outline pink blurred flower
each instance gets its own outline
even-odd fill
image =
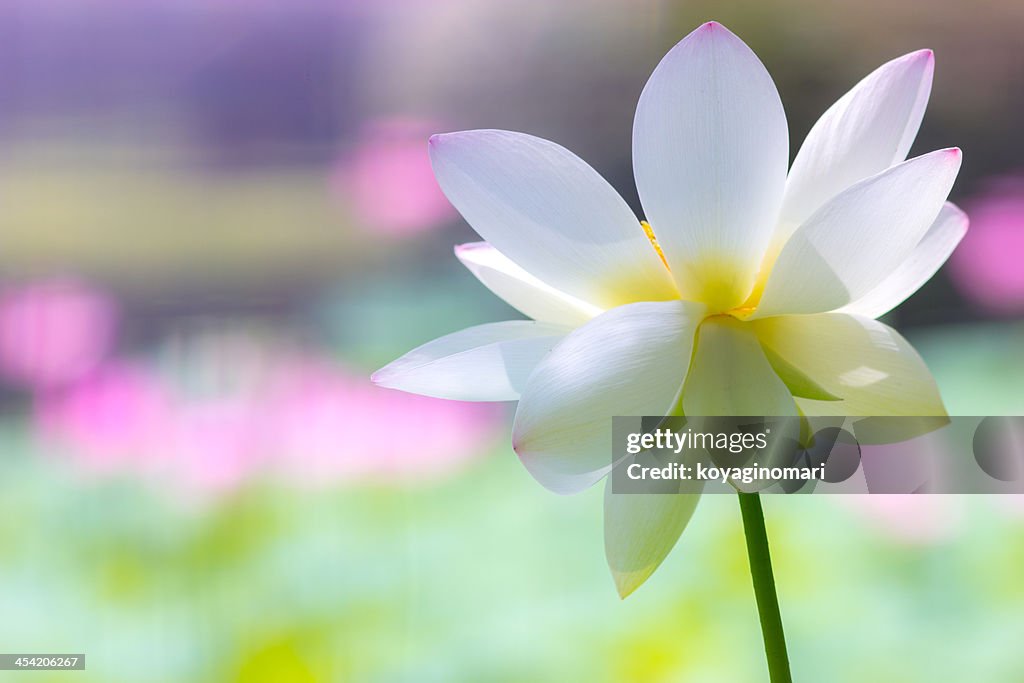
[[[165,452],[161,470],[190,491],[229,492],[244,484],[247,479],[260,472],[266,459],[266,453],[262,443],[261,426],[265,417],[260,414],[256,403],[242,396],[228,396],[211,400],[179,401],[171,423],[167,427]]]
[[[444,223],[455,215],[454,210],[439,188],[430,165],[427,148],[427,139],[437,129],[428,122],[411,119],[394,118],[380,120],[367,126],[354,149],[342,158],[332,175],[331,182],[333,189],[349,203],[361,228],[370,232],[401,236],[421,233]]]
[[[482,453],[496,432],[501,417],[494,406],[470,403],[454,403],[395,393],[378,388],[360,375],[349,373],[320,361],[312,360],[283,369],[277,385],[270,393],[267,415],[272,415],[273,441],[280,465],[288,475],[310,482],[343,478],[371,479],[386,482],[440,477],[450,473]]]
[[[501,424],[501,411],[492,405],[456,403],[399,394],[377,388],[359,374],[349,372],[321,357],[294,353],[253,355],[265,364],[259,372],[243,359],[241,372],[195,394],[174,381],[180,376],[213,375],[225,357],[245,355],[231,351],[231,338],[218,337],[189,351],[188,358],[196,367],[176,367],[171,374],[137,365],[111,363],[70,386],[41,394],[36,405],[36,424],[43,441],[69,456],[88,473],[104,476],[118,473],[141,477],[180,493],[205,495],[231,492],[248,481],[265,476],[299,485],[373,481],[385,484],[402,484],[447,476],[483,452]]]
[[[36,423],[38,431],[49,442],[72,449],[77,458],[94,472],[109,472],[137,469],[138,464],[146,462],[163,443],[171,416],[171,399],[160,380],[142,367],[121,363],[114,363],[106,366],[68,389],[47,393],[38,400],[36,408]]]
[[[83,376],[96,367],[111,347],[118,318],[117,309],[112,299],[86,284],[70,279],[50,279],[7,289],[0,294],[0,373],[10,381],[35,389],[43,389],[67,383]]]
[[[142,366],[117,363],[106,366],[91,376],[61,391],[50,392],[39,398],[36,413],[36,426],[44,441],[70,455],[85,472],[97,475],[125,475],[142,477],[180,491],[212,493],[234,489],[259,467],[261,460],[258,406],[234,396],[215,399],[188,400],[158,374]]]
[[[971,219],[971,227],[950,260],[950,272],[959,289],[973,301],[992,313],[1012,315],[1024,312],[1024,269],[1021,265],[1024,260],[1024,175],[1003,177],[993,180],[985,191],[967,203],[965,209]]]

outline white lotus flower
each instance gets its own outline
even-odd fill
[[[812,128],[787,175],[789,148],[786,116],[772,78],[749,47],[720,24],[710,21],[674,46],[654,71],[639,100],[633,130],[634,173],[647,222],[641,223],[613,188],[583,160],[555,143],[520,133],[486,129],[433,136],[428,144],[435,174],[447,197],[486,241],[456,247],[456,255],[490,290],[534,320],[491,323],[456,332],[417,348],[373,375],[379,385],[445,398],[489,401],[520,400],[513,430],[513,448],[536,479],[559,494],[580,491],[604,477],[610,469],[611,418],[620,415],[666,415],[680,409],[690,415],[946,415],[937,387],[920,357],[898,333],[874,319],[905,300],[937,271],[967,230],[967,216],[946,200],[961,164],[960,149],[945,149],[904,161],[922,119],[932,83],[934,56],[924,49],[883,64],[835,103]],[[605,506],[607,555],[621,595],[626,596],[648,577],[672,548],[695,507],[697,495],[609,495]]]

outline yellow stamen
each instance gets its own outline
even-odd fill
[[[756,305],[744,305],[742,306],[736,307],[728,311],[727,314],[737,319],[742,320],[753,314],[757,307]]]
[[[652,228],[647,221],[641,221],[641,225],[647,237],[661,259],[662,262],[667,269],[671,270],[663,252],[656,238]]]

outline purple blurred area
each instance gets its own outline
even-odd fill
[[[147,1],[143,2],[58,0],[54,2],[7,2],[0,7],[0,62],[8,66],[0,74],[0,91],[5,99],[0,119],[8,133],[68,120],[85,127],[122,128],[136,135],[162,135],[178,126],[188,127],[205,163],[234,166],[267,161],[268,149],[302,150],[277,161],[322,162],[329,158],[330,146],[354,126],[358,115],[353,89],[364,19],[357,4],[312,2]]]

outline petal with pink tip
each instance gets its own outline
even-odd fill
[[[642,205],[684,298],[703,301],[718,311],[742,304],[752,288],[757,270],[774,228],[784,188],[789,151],[787,122],[776,87],[762,63],[747,45],[722,25],[710,21],[687,36],[662,59],[641,93],[633,128],[633,159],[636,181]]]
[[[966,233],[969,222],[967,215],[954,204],[947,202],[928,231],[907,259],[883,281],[862,297],[841,308],[838,312],[860,315],[871,318],[877,318],[895,308],[912,295],[923,285],[930,280],[946,261]]]
[[[761,318],[773,315],[815,313],[835,310],[868,293],[909,257],[938,215],[958,173],[961,161],[961,150],[954,148],[934,152],[909,160],[852,186],[823,205],[789,239],[772,268],[753,318]]]
[[[788,177],[776,241],[780,246],[798,226],[827,201],[845,189],[904,160],[918,131],[930,94],[934,69],[934,57],[931,50],[921,50],[890,61],[869,74],[828,109],[812,128],[796,156]]]

